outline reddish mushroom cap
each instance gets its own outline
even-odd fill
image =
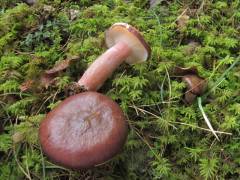
[[[126,60],[126,62],[130,64],[139,63],[147,60],[149,57],[151,53],[151,49],[138,30],[132,26],[126,23],[115,23],[106,31],[105,35],[105,39],[107,47],[109,48],[113,46],[120,41],[125,43],[130,47],[131,51],[131,53]]]
[[[196,75],[186,75],[182,77],[182,79],[187,85],[188,90],[192,93],[196,95],[200,95],[203,94],[206,88],[206,81],[202,78]]]
[[[45,154],[53,161],[58,164],[68,168],[81,169],[89,168],[102,163],[108,160],[121,151],[127,136],[127,124],[123,113],[120,107],[108,97],[96,92],[85,92],[70,97],[66,99],[52,111],[48,114],[41,124],[39,132],[40,143]]]

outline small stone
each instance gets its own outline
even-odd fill
[[[36,0],[23,0],[23,2],[27,3],[29,5],[33,5],[38,1]]]
[[[70,16],[70,20],[72,20],[76,19],[80,11],[79,10],[71,9],[69,11]]]
[[[19,132],[15,132],[12,136],[13,143],[16,144],[24,140],[25,137],[23,133]]]
[[[43,9],[45,9],[43,10],[47,12],[51,12],[55,11],[55,8],[49,5],[44,5]]]

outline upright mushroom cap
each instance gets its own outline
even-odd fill
[[[149,46],[146,42],[143,37],[137,29],[130,25],[126,23],[115,23],[106,31],[105,35],[105,39],[107,47],[109,48],[113,46],[117,43],[121,41],[126,43],[130,48],[132,51],[130,55],[126,60],[127,63],[131,64],[135,63],[139,63],[147,60],[150,55],[151,51],[150,47]]]
[[[39,132],[40,143],[45,154],[53,161],[58,164],[68,168],[81,169],[89,168],[102,163],[108,160],[121,151],[127,136],[127,126],[124,115],[120,107],[108,97],[96,92],[85,92],[70,97],[66,99],[52,111],[46,117],[41,124]]]

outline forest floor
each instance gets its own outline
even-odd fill
[[[102,179],[107,180],[114,179],[172,179],[197,179],[238,179],[240,175],[240,74],[239,60],[240,52],[240,4],[239,0],[228,1],[224,0],[134,0],[130,1],[118,0],[91,1],[85,0],[72,1],[66,0],[39,0],[31,6],[19,0],[0,0],[0,180],[13,179]],[[69,96],[68,86],[78,80],[89,65],[106,50],[104,39],[104,32],[115,22],[125,22],[131,24],[139,30],[151,47],[151,56],[146,62],[134,65],[122,64],[98,91],[115,100],[122,107],[128,122],[128,138],[122,152],[111,160],[99,166],[88,170],[74,171],[53,164],[44,154],[39,143],[38,133],[39,125],[48,112]],[[53,66],[55,72],[51,74],[48,70],[52,70]]]

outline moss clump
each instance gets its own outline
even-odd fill
[[[57,179],[61,178],[82,179],[191,179],[238,179],[240,170],[239,165],[240,105],[239,90],[240,86],[239,79],[240,70],[237,65],[240,47],[239,31],[240,15],[239,11],[240,5],[239,1],[162,1],[150,9],[148,0],[136,0],[129,2],[119,0],[91,1],[41,1],[30,7],[18,1],[2,1],[0,10],[0,124],[4,124],[4,130],[0,135],[0,179],[30,178],[35,179]],[[127,22],[140,29],[152,49],[152,56],[146,63],[132,66],[124,64],[113,74],[100,91],[111,97],[120,104],[127,116],[129,125],[129,133],[128,140],[123,152],[115,158],[103,165],[87,171],[71,171],[54,165],[42,154],[39,144],[37,134],[39,124],[46,113],[67,96],[65,89],[67,85],[77,80],[88,65],[105,50],[104,43],[104,31],[115,22]],[[196,102],[189,106],[183,103],[182,97],[186,86],[173,72],[175,66],[189,67],[194,66],[198,69],[200,76],[208,80],[207,96],[202,97],[204,111],[216,130],[232,133],[232,135],[218,134],[221,141],[217,141],[206,125]],[[43,71],[50,68],[58,61],[77,55],[80,61],[76,61],[65,71],[60,73],[56,83],[47,89],[40,87],[38,81]],[[37,82],[33,88],[21,93],[20,85],[28,80],[33,80]],[[76,10],[77,14],[74,18],[69,10]],[[235,65],[230,71],[226,71],[233,63]],[[18,137],[19,142],[13,141],[13,137]]]

